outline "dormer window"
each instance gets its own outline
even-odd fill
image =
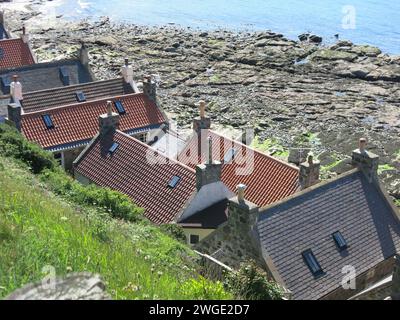
[[[42,118],[47,129],[53,129],[54,127],[54,125],[52,119],[50,115],[46,114],[47,115],[43,115]]]

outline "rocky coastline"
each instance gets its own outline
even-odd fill
[[[356,147],[358,138],[364,136],[370,141],[369,149],[381,157],[380,175],[391,195],[400,200],[400,56],[392,56],[382,53],[378,48],[354,44],[346,40],[340,40],[329,46],[302,37],[303,41],[288,40],[282,35],[268,31],[250,33],[221,30],[215,31],[203,31],[179,28],[174,26],[152,27],[113,23],[107,17],[96,21],[83,20],[78,22],[66,21],[61,16],[50,19],[40,11],[41,1],[33,1],[22,10],[13,10],[13,4],[6,6],[7,21],[13,34],[17,35],[25,22],[30,34],[33,49],[40,62],[74,56],[82,40],[88,46],[92,68],[98,80],[118,76],[125,57],[129,57],[138,79],[147,74],[159,74],[160,84],[158,94],[163,107],[177,126],[183,130],[190,128],[192,120],[198,113],[196,103],[201,99],[207,100],[213,123],[220,129],[237,129],[253,128],[261,141],[268,139],[279,147],[288,150],[292,147],[312,146],[330,176],[342,171],[349,161],[348,157]]]

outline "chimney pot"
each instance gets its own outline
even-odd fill
[[[199,103],[200,117],[202,119],[206,118],[205,117],[206,103],[204,100],[203,101],[202,99]]]
[[[359,149],[361,153],[365,152],[366,148],[367,140],[366,138],[360,138],[359,143]]]
[[[213,159],[212,150],[213,146],[212,145],[212,138],[210,135],[207,139],[208,143],[208,150],[209,148],[208,153],[209,151],[208,163],[211,164],[213,163]]]
[[[125,66],[129,66],[129,59],[127,58],[125,58]]]
[[[211,125],[211,119],[205,115],[206,103],[206,102],[202,100],[199,102],[199,106],[200,116],[194,119],[193,124],[193,130],[197,132],[201,132],[199,131],[204,130],[210,129]]]
[[[112,101],[107,101],[107,114],[108,116],[112,116]]]
[[[247,186],[243,184],[239,184],[237,187],[238,197],[238,201],[239,203],[243,203],[245,200],[245,191],[247,187]]]

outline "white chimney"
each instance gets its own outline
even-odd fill
[[[247,186],[243,184],[239,184],[237,187],[238,198],[238,202],[241,203],[243,203],[245,200],[245,191],[247,187]]]
[[[133,79],[134,72],[133,69],[131,65],[129,65],[129,60],[127,57],[125,60],[125,63],[121,70],[121,72],[125,82],[131,85],[135,93],[138,93],[139,91],[136,84]]]
[[[13,102],[19,105],[22,104],[19,102],[23,100],[22,88],[22,84],[18,81],[18,77],[19,76],[15,75],[13,76],[13,80],[10,85],[10,94],[13,100]]]

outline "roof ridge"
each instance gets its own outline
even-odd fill
[[[144,95],[143,91],[138,93],[126,94],[115,96],[102,98],[89,101],[78,103],[69,104],[51,108],[39,110],[39,111],[28,112],[23,114],[23,116],[33,116],[47,112],[55,110],[60,110],[70,108],[83,106],[101,102],[106,102],[109,100],[113,100],[121,98],[128,98],[136,96],[140,96]]]
[[[65,86],[47,89],[32,91],[25,93],[24,92],[24,96],[32,95],[37,93],[38,94],[42,93],[51,92],[63,89],[68,89],[78,87],[93,85],[101,83],[105,83],[124,79],[121,77],[119,78],[109,79],[103,80],[93,81],[85,83],[81,83]]]
[[[275,207],[292,200],[302,196],[306,195],[311,192],[330,184],[338,181],[357,173],[362,173],[362,171],[358,168],[354,168],[342,174],[328,180],[322,181],[310,187],[298,192],[294,193],[294,194],[284,198],[281,200],[260,208],[259,210],[260,214]]]
[[[44,67],[53,66],[57,66],[58,64],[67,63],[77,63],[75,62],[81,63],[80,59],[78,58],[69,58],[71,59],[51,60],[53,61],[44,62],[40,62],[29,65],[23,65],[25,66],[7,68],[0,70],[0,74],[6,74],[12,72],[24,71],[33,69],[38,69]]]
[[[144,146],[148,149],[150,149],[156,152],[157,152],[157,154],[165,158],[174,162],[184,168],[187,169],[193,173],[197,172],[196,171],[183,163],[179,161],[161,153],[158,150],[151,146],[119,130],[116,130],[116,132],[125,136]]]
[[[299,172],[299,168],[285,161],[272,156],[266,153],[256,149],[241,142],[227,137],[217,132],[210,129],[207,129],[211,132],[219,136],[229,140],[233,142],[243,146],[259,154],[268,158],[284,165],[292,169],[294,169]]]

